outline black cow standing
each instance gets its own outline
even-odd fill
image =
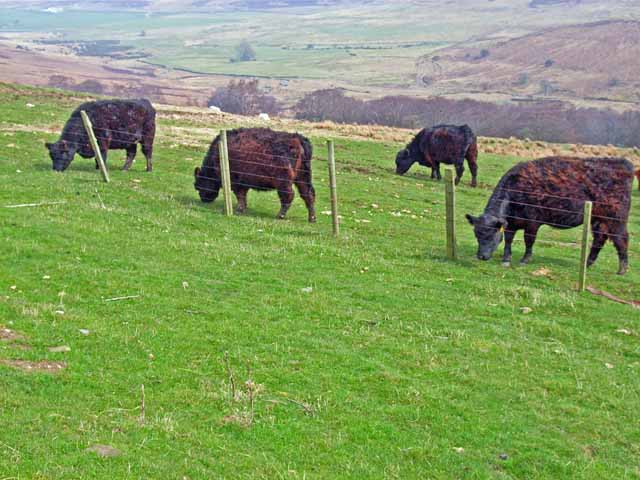
[[[549,157],[521,163],[513,167],[502,177],[491,196],[483,214],[478,217],[467,215],[479,244],[477,255],[480,260],[488,260],[505,236],[503,263],[508,266],[511,261],[511,245],[517,231],[523,229],[526,251],[520,263],[527,264],[532,256],[532,250],[539,228],[543,225],[564,229],[575,227],[583,224],[583,208],[586,201],[593,201],[592,218],[593,243],[588,259],[588,266],[593,264],[607,239],[611,240],[616,247],[619,259],[618,274],[623,275],[628,269],[628,236],[627,223],[630,209],[634,170],[631,162],[622,158],[598,158]]]
[[[109,100],[90,102],[85,103],[76,108],[66,123],[59,140],[54,143],[45,143],[53,163],[53,169],[57,171],[64,171],[72,161],[76,153],[85,158],[91,158],[95,156],[79,112],[85,111],[92,122],[94,132],[103,158],[106,164],[108,150],[123,149],[127,151],[127,158],[122,170],[129,169],[136,155],[137,144],[140,143],[147,162],[147,171],[152,171],[153,162],[152,158],[156,124],[155,123],[156,111],[147,99],[138,100]]]
[[[396,173],[404,175],[415,162],[432,169],[431,178],[441,179],[440,168],[441,163],[454,165],[456,170],[455,184],[459,183],[464,171],[464,163],[465,157],[473,178],[470,186],[477,187],[477,163],[478,149],[476,136],[468,125],[457,126],[453,125],[438,125],[431,128],[425,128],[418,133],[405,149],[400,151],[396,157]]]

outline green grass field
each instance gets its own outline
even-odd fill
[[[543,229],[530,266],[503,268],[497,258],[482,264],[475,259],[475,240],[463,214],[480,212],[500,175],[519,159],[480,155],[480,189],[470,189],[468,171],[457,193],[460,260],[445,260],[443,184],[429,180],[426,171],[415,169],[406,177],[393,176],[391,163],[398,145],[336,139],[342,238],[332,238],[330,217],[320,213],[317,225],[307,224],[304,203],[297,197],[286,221],[276,221],[277,194],[250,192],[248,213],[244,217],[224,218],[221,200],[209,205],[200,204],[193,186],[192,168],[200,163],[205,149],[184,147],[178,138],[168,138],[166,121],[160,121],[153,174],[145,174],[142,156],[128,174],[117,170],[125,160],[120,152],[110,153],[111,184],[102,184],[91,160],[76,159],[64,174],[53,173],[42,142],[56,138],[42,129],[63,123],[77,102],[63,94],[5,86],[0,92],[0,232],[3,248],[0,272],[0,326],[23,336],[11,342],[0,340],[0,360],[67,362],[59,373],[27,372],[0,363],[0,479],[136,478],[189,479],[244,478],[622,479],[640,477],[640,436],[637,417],[640,387],[639,311],[590,294],[576,294],[580,229],[561,232]],[[608,244],[590,274],[588,283],[627,299],[640,299],[640,196],[634,191],[631,221],[631,270],[625,278],[616,277],[616,251]],[[329,210],[324,138],[313,138],[317,212]],[[87,449],[97,444],[113,446],[121,455],[106,459]],[[65,203],[12,209],[5,206],[41,202]],[[141,422],[141,387],[145,388],[145,418]],[[513,258],[525,250],[520,236]],[[70,346],[69,352],[48,351],[59,346]],[[237,392],[233,397],[229,369]],[[545,266],[547,275],[533,275]]]

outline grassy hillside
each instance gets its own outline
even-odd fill
[[[200,163],[207,143],[193,135],[201,126],[194,115],[161,110],[154,173],[146,174],[140,158],[128,174],[117,170],[125,158],[117,152],[110,155],[112,183],[102,185],[91,161],[77,159],[65,174],[53,174],[42,143],[51,140],[79,99],[40,90],[4,88],[0,90],[0,228],[4,249],[0,280],[0,345],[0,478],[116,478],[539,478],[562,479],[639,478],[640,438],[637,427],[639,378],[638,310],[574,290],[578,267],[577,230],[558,232],[544,227],[531,266],[504,269],[497,258],[482,264],[475,259],[475,241],[463,214],[480,212],[499,177],[518,158],[480,154],[480,189],[470,189],[468,173],[458,191],[459,261],[445,260],[443,186],[418,168],[405,178],[392,175],[392,159],[400,144],[338,138],[336,148],[343,237],[332,239],[329,216],[320,213],[317,225],[307,225],[304,206],[297,197],[286,221],[275,221],[278,204],[275,193],[249,193],[249,211],[244,217],[224,218],[221,203],[201,205],[193,188],[193,167]],[[628,299],[640,299],[639,194],[634,192],[631,225],[630,274],[617,278],[615,250],[608,244],[589,276],[589,283]],[[324,141],[339,132],[312,130],[318,212],[329,210]],[[54,373],[16,368],[18,360],[63,366]],[[119,456],[102,458],[89,449],[99,444],[117,448]],[[208,128],[231,127],[228,119],[210,115]],[[12,204],[63,202],[35,207],[5,208]],[[141,384],[145,392],[144,421],[141,417]],[[514,257],[524,251],[521,239],[514,248]]]
[[[640,22],[619,20],[550,28],[509,40],[484,39],[478,42],[438,50],[436,56],[421,58],[418,69],[423,75],[423,80],[442,92],[450,90],[457,92],[481,87],[486,90],[508,92],[515,95],[540,95],[563,96],[578,98],[592,98],[599,96],[622,101],[638,102],[638,64],[633,61],[640,53]]]

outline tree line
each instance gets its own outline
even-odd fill
[[[610,144],[623,147],[640,146],[640,111],[617,112],[611,109],[580,108],[566,102],[554,100],[545,100],[506,104],[498,104],[467,99],[455,100],[439,97],[423,99],[406,96],[387,96],[377,99],[363,100],[347,96],[343,90],[334,88],[315,91],[306,95],[290,109],[296,118],[315,122],[328,121],[351,124],[372,124],[416,129],[439,124],[468,124],[478,135],[503,138],[516,137],[559,143]],[[228,86],[216,90],[208,105],[215,105],[228,112],[243,115],[254,115],[265,112],[274,115],[283,112],[284,107],[276,98],[261,91],[256,80],[230,82]]]

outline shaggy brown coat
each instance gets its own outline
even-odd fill
[[[245,128],[229,131],[227,135],[231,183],[231,187],[237,199],[237,213],[243,213],[247,206],[247,194],[250,189],[259,190],[277,190],[282,206],[276,218],[284,218],[294,198],[293,184],[295,184],[308,209],[308,222],[315,222],[316,218],[314,209],[315,191],[312,182],[311,161],[312,157],[312,146],[308,139],[300,134],[274,131],[266,128]],[[216,199],[222,184],[220,172],[219,149],[220,135],[213,140],[200,168],[196,167],[194,172],[196,188],[203,202],[211,202]]]
[[[505,243],[503,262],[508,265],[511,260],[511,245],[517,230],[524,230],[526,252],[520,263],[527,263],[531,258],[532,250],[539,228],[543,225],[561,229],[576,227],[583,223],[583,208],[586,201],[593,201],[592,220],[593,243],[588,259],[588,265],[593,264],[607,239],[612,241],[617,250],[619,261],[619,274],[624,274],[628,266],[628,236],[627,224],[631,203],[631,196],[634,170],[632,163],[623,158],[596,158],[548,157],[518,164],[512,168],[502,177],[491,196],[483,214],[478,217],[466,215],[474,230],[479,246],[477,255],[480,260],[488,260],[504,237]]]
[[[156,126],[155,122],[156,111],[148,100],[108,100],[88,102],[77,107],[65,125],[59,140],[54,143],[45,144],[50,153],[54,171],[64,171],[72,161],[76,153],[85,158],[91,158],[95,156],[79,112],[85,111],[91,121],[101,154],[106,164],[108,150],[123,149],[127,151],[127,157],[122,170],[128,170],[135,159],[138,143],[140,143],[147,162],[147,171],[151,171],[153,164],[152,157]]]

